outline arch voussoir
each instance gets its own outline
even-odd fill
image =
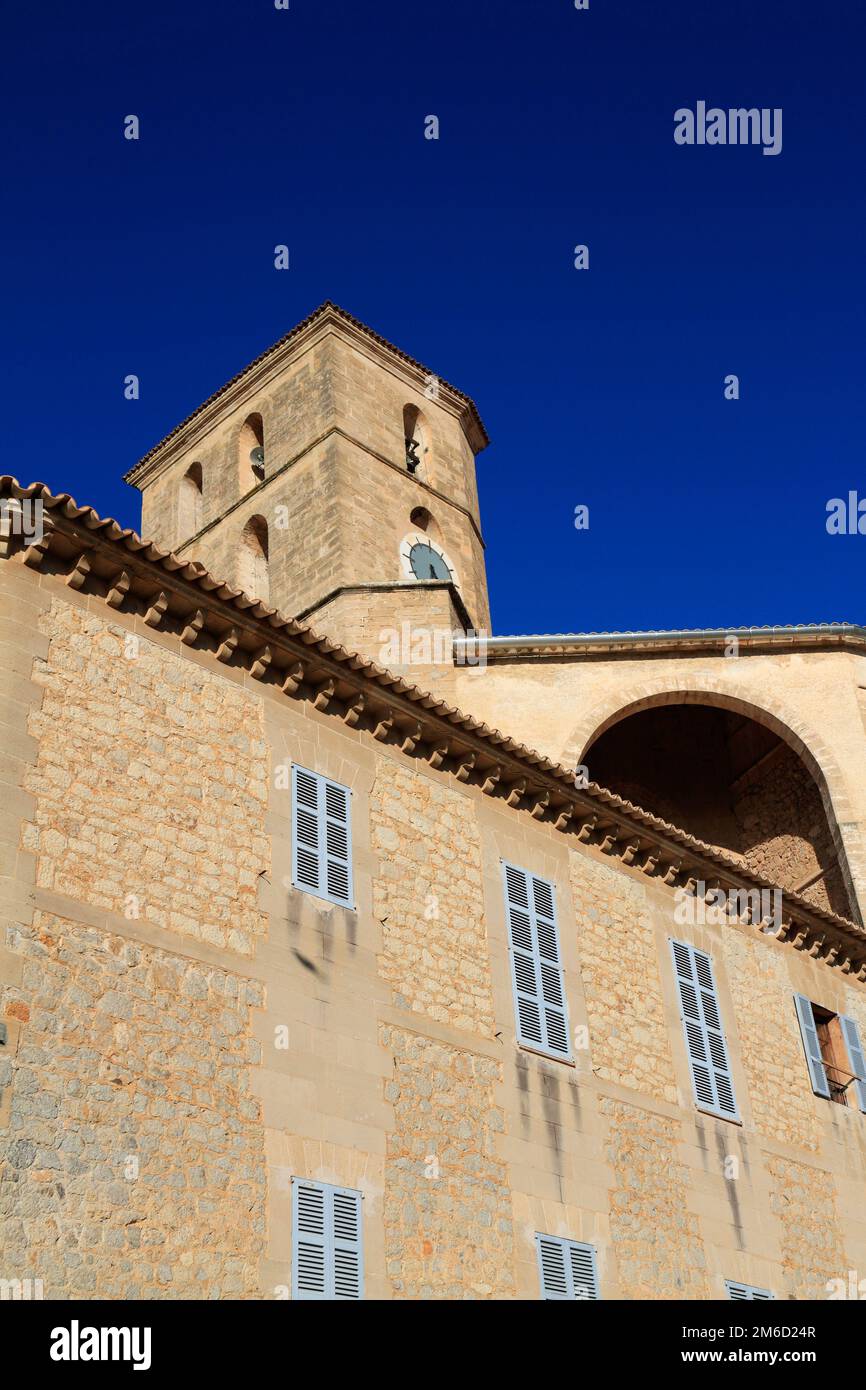
[[[707,704],[736,712],[768,728],[797,754],[810,772],[820,794],[831,833],[842,863],[858,900],[866,887],[866,861],[857,822],[846,790],[842,770],[826,743],[798,714],[775,696],[757,692],[742,682],[697,675],[687,677],[669,676],[642,682],[611,693],[588,709],[571,733],[564,750],[563,761],[569,766],[588,765],[591,778],[591,747],[610,727],[644,710],[678,704]]]

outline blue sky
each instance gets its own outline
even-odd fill
[[[294,0],[286,13],[264,0],[71,6],[51,0],[8,14],[1,102],[8,195],[1,274],[7,349],[0,399],[7,426],[2,470],[50,485],[136,526],[139,500],[120,475],[204,398],[324,299],[333,299],[475,398],[493,441],[478,463],[495,632],[511,632],[866,620],[861,593],[866,536],[828,536],[826,502],[855,488],[864,496],[864,315],[863,4],[732,0],[723,5],[596,0],[579,13],[571,0],[418,3]],[[783,108],[783,149],[676,146],[673,111],[697,104]],[[290,245],[291,270],[273,270],[274,244]],[[141,140],[123,140],[123,117],[140,115]],[[590,271],[573,269],[574,244],[590,246]],[[141,377],[140,401],[123,400],[126,374]],[[740,400],[724,400],[726,374],[740,376]],[[575,505],[590,506],[589,531],[573,527]],[[424,117],[439,116],[440,140],[424,140]]]

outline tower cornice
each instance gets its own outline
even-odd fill
[[[125,481],[137,487],[155,478],[200,441],[212,429],[279,375],[291,361],[329,334],[336,333],[421,394],[435,380],[437,403],[458,419],[475,454],[484,449],[490,440],[473,400],[388,340],[332,302],[326,301],[206,400],[151,449],[124,476]]]

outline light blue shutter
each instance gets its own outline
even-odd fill
[[[293,1298],[304,1300],[357,1301],[363,1297],[363,1257],[361,1192],[294,1178],[292,1182],[293,1266]]]
[[[357,1300],[363,1297],[362,1203],[361,1192],[332,1188],[330,1192],[331,1204],[331,1224],[333,1248],[333,1298],[340,1300]]]
[[[673,958],[679,996],[681,1017],[696,1100],[700,1108],[725,1118],[738,1118],[728,1053],[719,1013],[717,994],[710,957],[687,943],[671,940]]]
[[[351,794],[349,789],[307,769],[293,764],[293,882],[296,887],[343,906],[354,907],[351,853]]]
[[[563,1300],[577,1300],[596,1301],[600,1299],[595,1248],[590,1245],[536,1233],[536,1243],[542,1299],[546,1301]]]
[[[729,1300],[761,1301],[773,1300],[774,1296],[771,1291],[732,1281],[726,1281]]]
[[[518,1040],[523,1044],[558,1057],[571,1057],[568,1021],[552,884],[510,864],[503,863],[504,884]]]
[[[325,860],[324,876],[325,897],[336,903],[353,906],[353,895],[351,851],[350,789],[322,778],[320,783],[323,795],[322,810],[324,816],[325,832],[324,854]]]
[[[292,1297],[303,1300],[322,1300],[327,1298],[329,1252],[326,1226],[327,1212],[326,1191],[321,1185],[305,1183],[293,1178],[292,1193],[293,1261],[292,1280]]]
[[[293,764],[293,880],[296,887],[320,895],[322,833],[319,814],[319,785],[317,775]]]
[[[824,1098],[830,1098],[830,1090],[822,1056],[811,1002],[805,995],[795,994],[794,998],[813,1091]]]
[[[855,1020],[848,1016],[840,1015],[840,1022],[848,1053],[850,1070],[858,1079],[853,1083],[853,1088],[856,1094],[861,1112],[866,1113],[866,1061]]]

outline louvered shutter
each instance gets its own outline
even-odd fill
[[[593,1246],[537,1233],[536,1241],[542,1299],[546,1301],[561,1300],[596,1300],[600,1298],[597,1273],[596,1252]]]
[[[320,786],[322,791],[325,834],[324,856],[325,860],[324,878],[325,896],[331,901],[353,906],[351,865],[350,822],[350,793],[348,789],[336,783],[321,778]]]
[[[512,865],[503,863],[503,872],[518,1039],[523,1044],[559,1057],[571,1057],[568,1021],[552,884]]]
[[[295,886],[337,904],[354,907],[351,856],[351,794],[348,788],[297,765],[293,765],[293,881]]]
[[[321,1186],[304,1183],[294,1180],[292,1193],[293,1203],[292,1217],[293,1229],[293,1297],[299,1299],[326,1299],[328,1295],[328,1251],[326,1190]]]
[[[830,1090],[822,1056],[811,1002],[805,995],[795,994],[794,999],[811,1080],[813,1092],[825,1098],[830,1098]]]
[[[771,1291],[732,1281],[726,1281],[729,1300],[762,1301],[773,1300],[774,1296]]]
[[[840,1022],[848,1054],[850,1070],[858,1078],[853,1084],[861,1112],[866,1113],[866,1062],[856,1022],[852,1017],[840,1015]]]
[[[304,1300],[357,1300],[363,1298],[363,1266],[361,1193],[300,1179],[292,1179],[293,1263],[293,1298]]]
[[[362,1298],[363,1278],[362,1253],[362,1224],[361,1193],[339,1189],[332,1189],[330,1194],[332,1206],[333,1268],[333,1298],[341,1300],[356,1300]]]
[[[725,1118],[738,1118],[729,1058],[718,1006],[718,1001],[711,960],[709,956],[686,943],[672,940],[671,944],[679,996],[681,1017],[696,1099],[700,1108]]]

